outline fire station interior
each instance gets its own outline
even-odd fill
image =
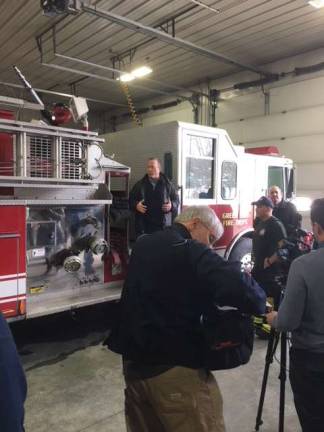
[[[314,199],[323,197],[324,81],[324,1],[320,0],[14,0],[1,0],[0,5],[0,310],[9,323],[27,379],[28,393],[25,405],[25,432],[126,432],[124,413],[124,385],[121,358],[102,345],[113,325],[135,237],[133,212],[129,207],[129,191],[145,175],[147,158],[155,157],[160,160],[162,170],[174,185],[180,197],[180,208],[190,205],[207,205],[214,209],[224,227],[224,235],[216,245],[216,252],[226,260],[241,260],[243,272],[252,270],[251,254],[255,209],[251,204],[275,185],[281,188],[284,198],[293,202],[302,218],[302,228],[307,234],[311,232],[310,207]],[[263,424],[256,424],[270,328],[255,335],[253,354],[248,364],[233,369],[214,372],[222,393],[227,432],[260,430],[266,432],[278,431],[280,388],[280,348],[276,351],[270,368],[262,415]],[[291,387],[287,378],[284,405],[284,432],[302,432],[295,409]]]

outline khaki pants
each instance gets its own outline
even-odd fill
[[[183,367],[175,367],[155,377],[142,380],[126,381],[125,398],[125,413],[128,432],[225,432],[222,397],[215,378],[210,372],[203,370],[196,370]]]

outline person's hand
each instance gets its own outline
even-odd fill
[[[169,202],[163,204],[162,207],[163,212],[167,213],[171,211],[172,205],[171,201],[167,201]]]
[[[264,260],[264,269],[265,269],[269,268],[272,264],[269,257],[266,257]]]
[[[139,201],[136,206],[136,210],[140,213],[145,214],[147,210],[147,205],[146,207],[143,203],[143,199],[142,201]]]
[[[273,325],[273,321],[276,316],[277,316],[277,312],[275,311],[271,311],[270,313],[266,314],[266,319],[268,324],[271,326]]]

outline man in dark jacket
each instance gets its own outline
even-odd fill
[[[297,228],[301,227],[302,216],[298,213],[294,204],[290,202],[283,199],[282,191],[279,187],[274,185],[270,187],[269,192],[269,196],[274,206],[273,211],[273,216],[280,220],[283,224],[286,230],[288,238],[289,237],[293,236]]]
[[[24,402],[26,397],[27,389],[26,380],[19,358],[14,341],[9,328],[2,314],[0,312],[0,432],[24,432],[23,424],[24,418]]]
[[[265,313],[265,293],[248,275],[240,272],[240,263],[230,263],[218,256],[211,246],[223,235],[223,227],[212,209],[206,206],[187,207],[177,218],[174,225],[152,235],[144,235],[138,239],[132,252],[127,278],[122,292],[120,320],[107,342],[110,349],[123,355],[126,386],[125,395],[125,413],[128,432],[225,432],[222,405],[222,398],[215,378],[205,366],[202,352],[204,343],[200,328],[200,318],[205,308],[214,302],[220,306],[233,306],[246,313],[255,314]]]
[[[179,199],[178,195],[174,187],[168,178],[162,173],[159,160],[155,158],[150,158],[147,163],[147,174],[139,181],[135,184],[130,193],[130,209],[135,212],[135,231],[137,237],[145,233],[149,234],[163,229],[166,225],[170,225],[172,221],[178,213]],[[169,223],[166,222],[168,217]]]

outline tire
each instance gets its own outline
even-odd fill
[[[251,271],[253,266],[252,257],[252,239],[248,238],[241,238],[235,245],[229,256],[228,260],[231,261],[240,261],[242,265],[242,270]]]

